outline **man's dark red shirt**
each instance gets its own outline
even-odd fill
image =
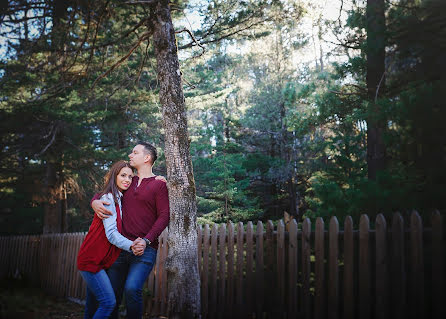
[[[123,212],[122,225],[122,235],[133,241],[138,237],[150,239],[152,248],[158,249],[158,237],[169,224],[169,204],[167,187],[165,182],[160,180],[156,180],[155,177],[143,178],[139,186],[138,186],[139,177],[134,175],[131,185],[124,193],[122,201]]]

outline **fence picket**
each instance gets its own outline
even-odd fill
[[[274,272],[275,265],[274,250],[275,248],[273,235],[274,231],[274,226],[271,220],[268,220],[266,226],[266,231],[265,254],[265,271],[266,283],[265,287],[271,297],[269,298],[265,298],[265,309],[269,316],[271,316],[271,313],[274,307],[274,303],[275,303],[277,299],[277,295],[275,279]]]
[[[161,307],[161,315],[167,313],[167,272],[165,269],[165,264],[168,254],[168,241],[167,243],[168,235],[168,230],[167,228],[162,232],[161,236],[163,241],[163,244],[161,248],[162,250],[162,256],[161,265],[160,267],[162,271],[161,278],[161,296],[162,300]]]
[[[246,229],[246,283],[247,281],[246,290],[246,302],[248,317],[252,317],[253,307],[253,297],[254,291],[253,286],[254,282],[253,257],[254,259],[253,232],[253,225],[251,221],[248,221]]]
[[[211,251],[210,274],[210,296],[209,300],[210,300],[209,310],[210,318],[215,318],[216,313],[217,309],[216,310],[217,298],[217,276],[218,272],[217,265],[217,250],[218,228],[218,224],[213,224],[211,231]]]
[[[244,253],[244,228],[243,223],[239,222],[237,226],[237,249],[236,272],[236,301],[237,317],[241,318],[245,309],[243,309],[243,282],[244,280],[243,275]]]
[[[354,249],[353,226],[353,221],[351,216],[346,216],[344,223],[344,269],[343,273],[344,291],[344,297],[343,310],[345,319],[351,319],[355,318],[354,309],[355,311],[355,304],[354,281]]]
[[[338,246],[339,228],[339,224],[337,218],[333,215],[330,220],[329,229],[329,243],[328,266],[328,317],[331,319],[337,319],[339,315],[339,277],[338,260],[339,250]]]
[[[377,214],[375,225],[376,229],[376,249],[375,247],[376,255],[375,259],[376,261],[376,303],[375,307],[376,315],[376,319],[384,319],[389,317],[388,308],[388,293],[389,289],[388,280],[388,268],[387,245],[387,227],[385,217],[381,214]]]
[[[324,258],[325,260],[324,241],[324,220],[319,216],[316,220],[315,239],[315,300],[315,304],[314,309],[315,319],[321,319],[326,317],[325,309],[325,265]]]
[[[391,268],[392,288],[391,294],[392,302],[392,318],[402,319],[407,317],[405,316],[406,298],[406,289],[405,256],[404,222],[402,216],[398,213],[393,216],[392,225],[392,270]]]
[[[198,225],[197,230],[197,244],[198,262],[198,267],[200,279],[201,282],[202,280],[202,262],[203,258],[202,249],[203,235],[202,237],[203,230],[201,225]]]
[[[226,300],[225,296],[226,278],[226,225],[221,223],[219,233],[219,276],[220,280],[218,301],[219,305],[219,309],[218,316],[219,318],[224,317],[225,311],[225,306]]]
[[[232,222],[228,222],[227,226],[228,238],[228,244],[227,242],[228,248],[227,269],[228,273],[227,282],[227,309],[226,307],[228,317],[232,317],[234,301],[234,227]]]
[[[415,211],[411,213],[410,222],[410,243],[411,259],[410,266],[411,272],[410,305],[412,310],[410,313],[410,318],[422,318],[424,311],[424,273],[423,250],[422,222],[418,213]]]
[[[302,307],[305,318],[311,318],[311,301],[310,284],[311,262],[311,245],[310,241],[311,235],[311,222],[309,218],[305,218],[303,222],[302,229],[302,291]]]
[[[201,292],[202,308],[203,316],[206,318],[208,314],[208,284],[209,262],[209,241],[210,233],[208,224],[205,224],[203,231],[203,257],[202,280],[202,287]]]
[[[297,223],[295,219],[291,219],[288,225],[289,231],[289,239],[288,254],[289,258],[288,269],[289,276],[288,283],[288,308],[289,318],[295,318],[297,315],[297,304],[298,300],[297,289],[298,263],[298,240],[297,236],[298,231],[297,227]]]
[[[282,219],[278,221],[277,228],[277,267],[276,265],[277,271],[276,270],[277,278],[278,299],[277,307],[279,309],[284,309],[285,293],[285,225]]]
[[[69,278],[70,285],[68,293],[68,297],[72,297],[75,298],[74,293],[74,288],[75,276],[77,269],[77,262],[76,257],[77,259],[76,240],[76,234],[72,233],[70,237],[70,257],[71,261],[70,265],[71,265],[70,269]]]
[[[369,224],[369,219],[367,215],[361,215],[359,227],[359,265],[358,269],[359,273],[359,317],[362,319],[369,319],[371,315],[370,296],[371,298],[370,287],[371,276],[370,267],[370,258],[369,235],[370,231]]]
[[[256,239],[256,270],[255,274],[256,280],[256,318],[263,318],[264,294],[264,260],[263,253],[264,249],[263,240],[263,231],[264,233],[263,223],[259,220],[257,224]]]
[[[446,313],[444,305],[445,295],[444,291],[445,283],[444,269],[445,263],[445,251],[446,249],[443,237],[443,222],[442,217],[438,211],[435,211],[431,217],[432,231],[432,282],[433,286],[432,291],[432,306],[433,314],[432,318],[438,319],[446,317]]]
[[[74,287],[75,285],[75,294],[76,298],[82,299],[85,294],[85,284],[83,279],[81,276],[79,271],[77,269],[76,273]],[[76,245],[77,249],[76,249],[78,252],[86,235],[86,233],[76,233]]]

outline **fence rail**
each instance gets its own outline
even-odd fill
[[[361,215],[358,229],[354,230],[351,216],[345,219],[342,232],[336,216],[327,221],[318,217],[314,225],[306,218],[299,229],[295,220],[262,223],[206,225],[198,228],[198,262],[201,279],[202,318],[259,318],[270,317],[303,318],[445,318],[445,262],[446,252],[443,219],[438,212],[433,213],[429,227],[424,229],[418,212],[413,212],[406,222],[400,214],[395,214],[389,222],[381,214],[376,217],[373,230],[368,215]],[[25,276],[52,294],[79,299],[85,299],[85,285],[76,268],[75,258],[86,233],[68,233],[45,235],[0,237],[0,276]],[[167,230],[161,236],[156,264],[146,284],[145,311],[152,315],[165,315],[167,310],[167,274],[164,270],[164,264],[167,254]]]

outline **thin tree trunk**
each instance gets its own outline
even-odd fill
[[[153,35],[155,51],[157,62],[157,71],[160,88],[160,101],[162,105],[163,117],[163,123],[165,131],[165,151],[169,191],[170,211],[170,218],[168,242],[169,248],[169,254],[165,264],[168,272],[168,318],[199,318],[201,310],[200,299],[200,282],[198,270],[197,237],[195,185],[189,148],[189,141],[185,105],[175,37],[168,0],[161,0],[156,3],[153,14]]]
[[[67,208],[66,193],[63,182],[61,185],[58,180],[62,178],[56,173],[61,170],[60,166],[52,162],[48,161],[46,165],[46,178],[45,197],[44,212],[43,233],[58,233],[65,232],[67,228],[66,213]]]
[[[367,152],[368,178],[375,181],[377,172],[385,168],[385,159],[386,149],[383,139],[383,135],[386,125],[385,120],[380,118],[381,114],[380,108],[376,103],[377,98],[381,96],[384,90],[385,78],[385,32],[386,28],[385,23],[385,9],[384,0],[367,0],[367,80],[368,96],[371,108],[368,113],[367,128]]]
[[[63,140],[62,133],[59,129],[58,124],[53,124],[55,127],[55,141],[47,151],[46,158],[46,179],[44,211],[43,233],[56,233],[65,232],[67,228],[67,221],[66,217],[67,207],[67,202],[65,184],[63,181],[63,156],[60,150],[60,141]],[[64,44],[61,36],[64,34],[63,20],[67,15],[68,2],[54,1],[52,4],[53,13],[52,18],[51,45],[54,50],[61,50]],[[53,61],[60,60],[60,54],[56,52],[52,57]],[[57,150],[53,151],[54,147]]]

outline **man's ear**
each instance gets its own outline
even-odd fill
[[[149,162],[150,163],[151,162],[151,158],[150,154],[146,154],[148,155],[145,155],[144,160],[144,162]]]

